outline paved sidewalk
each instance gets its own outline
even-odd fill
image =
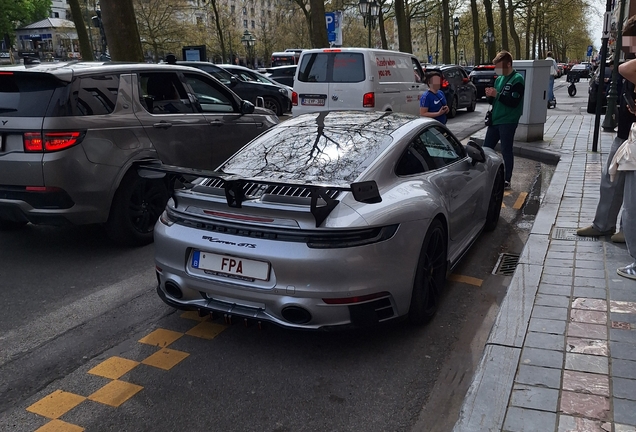
[[[535,431],[540,432],[591,431],[636,432],[636,282],[617,275],[616,269],[631,262],[625,244],[613,244],[608,237],[592,238],[576,237],[576,227],[591,225],[598,201],[601,170],[615,134],[600,132],[598,153],[591,152],[594,121],[593,115],[575,114],[549,116],[545,126],[544,143],[515,143],[515,155],[546,161],[559,161],[556,169],[487,342],[483,355],[463,404],[454,432],[477,431]],[[485,129],[474,137],[484,138]]]

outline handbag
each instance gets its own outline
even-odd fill
[[[608,171],[612,183],[618,171],[636,171],[636,123],[633,123],[630,131],[629,136],[617,150],[610,164]]]
[[[486,126],[491,126],[492,124],[492,112],[490,108],[486,113],[484,122]]]

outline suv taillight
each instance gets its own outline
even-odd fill
[[[294,90],[292,93],[292,105],[294,106],[298,106],[298,95]]]
[[[374,92],[368,92],[370,93],[365,93],[363,96],[363,107],[366,107],[371,108],[375,107],[375,99]]]
[[[79,143],[80,139],[81,133],[76,131],[71,131],[67,132],[46,132],[42,134],[39,132],[28,132],[24,133],[23,138],[24,148],[25,152],[40,152],[44,151],[48,152],[52,152],[66,149]]]
[[[444,79],[442,82],[441,87],[443,89],[445,89],[449,87],[449,83],[448,80]]]

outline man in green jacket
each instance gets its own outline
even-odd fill
[[[500,51],[493,60],[497,76],[494,87],[485,88],[485,93],[492,107],[492,124],[488,127],[484,141],[484,147],[494,148],[497,142],[501,141],[501,152],[504,160],[505,170],[505,189],[511,189],[511,180],[514,163],[513,148],[514,136],[523,110],[524,80],[523,76],[515,71],[512,66],[512,55],[506,51]]]

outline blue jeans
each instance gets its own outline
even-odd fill
[[[550,75],[549,79],[548,96],[548,102],[554,100],[554,85],[555,77],[551,75]]]
[[[502,124],[489,126],[486,133],[483,146],[494,149],[498,142],[501,141],[501,151],[504,162],[505,170],[505,181],[510,182],[514,165],[513,147],[515,131],[518,125],[517,123],[513,124]]]

